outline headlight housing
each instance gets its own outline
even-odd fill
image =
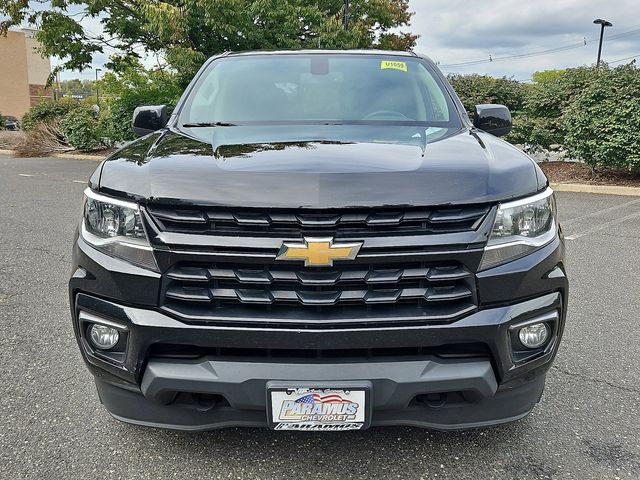
[[[480,268],[481,270],[497,266],[521,257],[541,248],[553,240],[558,233],[556,203],[552,188],[547,188],[544,192],[521,200],[505,203],[499,205],[491,235],[486,247]]]
[[[98,194],[87,188],[85,192],[83,218],[81,229],[82,238],[90,245],[106,254],[123,259],[133,264],[149,269],[158,271],[156,261],[142,222],[139,206],[135,203],[113,198]]]

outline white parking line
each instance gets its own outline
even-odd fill
[[[640,203],[640,198],[632,201],[627,202],[600,210],[586,214],[582,216],[564,221],[560,222],[564,227],[575,223],[587,218],[593,217],[603,213],[607,213],[621,208]]]
[[[591,233],[605,229],[610,226],[616,225],[637,217],[640,217],[640,212],[635,212],[635,213],[606,222],[593,227],[578,233],[565,237],[566,240],[575,240],[584,236]]]

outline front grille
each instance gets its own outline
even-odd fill
[[[160,232],[180,235],[166,235],[166,240],[180,243],[170,245],[170,252],[156,251],[163,273],[160,309],[184,322],[233,326],[247,326],[263,328],[363,328],[452,322],[477,310],[477,297],[473,270],[482,256],[481,244],[486,241],[486,220],[490,217],[491,205],[477,205],[454,207],[398,207],[323,209],[271,209],[153,205],[145,207],[150,220]],[[303,262],[277,261],[276,255],[283,241],[301,241],[306,237],[329,237],[344,241],[365,241],[362,249],[354,261],[336,261],[333,267],[305,267]]]
[[[331,235],[337,238],[378,236],[383,235],[413,235],[460,232],[475,230],[491,208],[485,205],[475,206],[436,208],[396,208],[329,210],[307,209],[303,210],[271,209],[267,211],[253,208],[242,208],[238,209],[220,208],[173,207],[169,206],[149,205],[147,210],[163,232],[221,235],[282,236],[295,238],[306,235]]]
[[[419,322],[449,322],[475,310],[477,305],[473,275],[464,267],[458,263],[437,264],[422,262],[412,262],[400,264],[389,263],[383,260],[376,263],[351,263],[337,262],[335,267],[309,268],[294,263],[269,261],[258,264],[179,262],[164,274],[163,309],[185,321],[277,326],[314,327],[334,327],[412,323]]]

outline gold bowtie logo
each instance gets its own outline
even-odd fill
[[[296,243],[284,242],[276,258],[278,260],[305,261],[305,266],[332,266],[335,260],[353,260],[357,255],[363,243],[364,242],[352,243],[334,243],[332,238],[309,238],[305,237],[304,243]]]

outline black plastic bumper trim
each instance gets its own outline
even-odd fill
[[[253,409],[265,408],[266,384],[273,379],[316,387],[316,382],[331,383],[338,388],[351,381],[366,380],[372,382],[373,408],[405,408],[416,395],[422,394],[461,391],[472,392],[483,398],[492,398],[498,388],[490,361],[485,359],[468,361],[450,360],[446,361],[435,359],[415,361],[336,363],[284,363],[232,362],[203,359],[192,361],[185,360],[151,359],[148,363],[141,385],[141,392],[147,399],[164,404],[172,399],[175,393],[183,392],[222,395],[234,408]]]

